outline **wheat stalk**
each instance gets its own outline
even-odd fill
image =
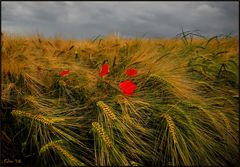
[[[48,119],[41,115],[35,115],[29,112],[26,112],[18,110],[14,110],[10,113],[14,116],[21,117],[25,117],[33,119],[38,121],[44,124],[49,125],[50,125],[54,123],[52,120]]]
[[[175,127],[173,126],[175,126],[173,121],[171,117],[167,114],[164,114],[163,116],[166,120],[171,134],[173,138],[174,144],[178,143],[177,142],[176,134],[175,131]]]
[[[116,116],[115,115],[109,106],[107,105],[102,101],[98,101],[97,104],[98,107],[112,120],[116,120]]]
[[[112,145],[112,143],[108,136],[105,132],[104,130],[98,122],[93,122],[92,125],[95,130],[96,128],[96,130],[108,147],[111,147]]]

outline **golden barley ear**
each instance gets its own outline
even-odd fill
[[[18,110],[14,110],[10,113],[14,116],[19,117],[24,117],[28,118],[33,119],[43,124],[50,125],[54,124],[52,123],[54,122],[50,119],[47,119],[47,118],[39,114],[33,114],[30,112],[26,112]]]
[[[110,107],[102,101],[98,101],[97,104],[97,105],[104,113],[104,114],[108,115],[106,116],[108,117],[112,120],[116,120],[116,116]]]
[[[174,123],[170,115],[166,114],[163,115],[163,116],[165,119],[169,128],[170,132],[170,133],[172,136],[174,143],[175,144],[177,144],[177,140],[176,136],[175,127]]]
[[[39,106],[38,103],[34,97],[35,96],[27,95],[29,96],[25,97],[25,99],[27,102],[28,103],[35,106]]]
[[[81,165],[82,167],[83,163],[81,162],[68,151],[61,146],[61,145],[63,142],[62,140],[58,140],[56,141],[52,141],[48,143],[41,148],[39,152],[40,155],[46,152],[46,150],[50,149],[50,148],[55,150],[56,151],[60,154],[67,158],[69,162],[70,165],[78,166]]]
[[[69,159],[70,163],[70,164],[75,165],[82,165],[82,163],[69,152],[63,148],[62,149],[61,145],[57,144],[53,144],[53,147],[57,149],[55,150],[57,150],[63,155]]]
[[[93,127],[97,132],[103,140],[105,143],[109,148],[112,147],[112,143],[109,137],[106,133],[101,125],[97,122],[93,122],[92,125]]]
[[[61,143],[64,141],[60,140],[55,140],[57,141],[52,141],[41,147],[40,152],[39,150],[39,155],[43,154],[44,153],[48,150],[55,144]]]

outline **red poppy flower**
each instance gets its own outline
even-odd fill
[[[127,75],[131,77],[135,76],[136,74],[137,76],[137,70],[132,68],[130,70],[129,68],[126,72]]]
[[[69,74],[71,72],[68,70],[64,70],[58,74],[61,76],[64,76]]]
[[[136,85],[131,81],[130,80],[126,80],[126,81],[120,83],[119,86],[122,91],[125,95],[129,95],[133,94],[135,89],[136,89]]]
[[[108,65],[109,64],[103,64],[102,71],[98,74],[102,77],[104,76],[109,72]]]

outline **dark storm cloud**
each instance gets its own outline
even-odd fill
[[[238,19],[239,21],[238,14],[239,2],[104,2],[98,1],[100,2],[2,2],[2,31],[25,34],[29,34],[38,32],[46,36],[53,36],[57,34],[60,34],[65,37],[73,38],[91,38],[97,35],[105,35],[110,33],[117,32],[124,36],[129,36],[140,37],[144,35],[147,37],[173,37],[180,32],[182,27],[186,30],[199,30],[204,35],[215,35],[232,33],[235,35],[239,35]]]

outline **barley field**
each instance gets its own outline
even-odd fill
[[[239,158],[239,43],[238,37],[224,36],[216,36],[208,38],[197,36],[189,32],[182,32],[176,38],[168,39],[150,39],[142,38],[126,39],[113,35],[86,40],[68,40],[61,37],[47,38],[40,35],[28,36],[19,36],[8,34],[2,34],[1,41],[1,153],[1,165],[5,160],[11,163],[20,163],[26,165],[33,165],[53,166],[57,165],[76,166],[146,166],[151,165],[156,166],[163,165],[178,166],[237,165]]]

